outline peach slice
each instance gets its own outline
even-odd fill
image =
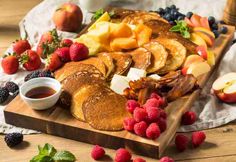
[[[123,49],[130,49],[137,48],[138,46],[136,39],[132,38],[117,38],[115,39],[110,42],[110,46],[113,51],[121,51]]]
[[[207,45],[205,40],[201,37],[195,33],[191,33],[190,40],[197,45],[201,46],[201,45],[206,47],[207,49]]]
[[[202,17],[200,20],[201,26],[209,30],[211,30],[210,27],[208,20],[208,18],[206,17]]]
[[[110,39],[120,38],[124,38],[131,37],[133,34],[132,30],[128,25],[124,23],[120,23],[115,29],[114,27],[112,31],[111,29],[110,35]]]
[[[215,94],[218,98],[224,102],[229,103],[236,103],[236,73],[234,72],[223,75],[223,76],[220,77],[213,83],[212,88],[213,89]]]
[[[213,32],[203,27],[194,27],[193,30],[193,32],[201,32],[206,33],[214,38],[215,38],[215,36]]]
[[[201,27],[201,23],[200,20],[202,17],[196,14],[193,14],[190,19],[190,20],[194,26],[195,27]]]
[[[136,36],[137,41],[139,46],[141,46],[149,42],[152,34],[152,29],[147,26],[142,24],[138,24],[134,31]]]
[[[214,38],[209,35],[209,34],[202,32],[193,32],[198,35],[203,39],[204,39],[204,40],[207,44],[208,46],[212,47],[214,43]]]

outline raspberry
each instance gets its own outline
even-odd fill
[[[5,88],[10,92],[14,94],[15,93],[19,91],[19,86],[15,83],[10,81],[5,84]]]
[[[115,158],[115,162],[129,162],[131,159],[131,154],[126,150],[127,149],[121,148],[117,150],[116,153]]]
[[[132,161],[135,162],[145,162],[147,161],[141,158],[136,158]]]
[[[143,106],[144,108],[151,107],[159,107],[160,106],[159,101],[158,99],[154,98],[150,98],[150,100],[149,98]]]
[[[133,100],[128,100],[126,104],[126,108],[130,113],[134,113],[132,112],[134,111],[136,107],[140,107],[140,105],[137,101]]]
[[[159,118],[157,121],[157,125],[159,126],[161,133],[165,131],[167,127],[166,119],[162,118]]]
[[[183,114],[181,123],[184,125],[189,125],[193,124],[196,120],[196,116],[195,112],[192,111],[188,111]]]
[[[23,135],[20,133],[10,133],[4,136],[6,137],[4,139],[6,143],[9,147],[13,147],[19,144],[23,141]]]
[[[166,157],[161,158],[160,161],[161,162],[173,162],[175,161],[171,158],[166,156]]]
[[[145,137],[146,133],[146,130],[148,126],[147,126],[146,122],[142,121],[140,122],[135,124],[134,126],[134,130],[135,134],[139,135],[140,136]]]
[[[187,137],[184,135],[179,134],[179,136],[178,134],[175,138],[175,143],[176,147],[180,152],[184,151],[187,147],[189,141],[188,137]]]
[[[9,90],[8,92],[7,88],[3,87],[0,87],[0,104],[4,103],[8,98],[9,96]]]
[[[160,113],[160,117],[164,119],[167,119],[167,114],[163,109],[159,109]]]
[[[160,131],[159,126],[155,123],[151,123],[148,127],[146,131],[146,136],[151,139],[155,139],[159,137],[160,135]]]
[[[147,111],[146,113],[145,109],[141,108],[136,108],[133,113],[133,116],[136,122],[138,122],[143,121],[147,119]]]
[[[158,121],[156,120],[160,117],[160,113],[159,110],[155,107],[147,107],[146,109],[147,115],[147,119],[149,122],[153,122]]]
[[[125,130],[129,131],[133,131],[134,127],[134,126],[136,123],[136,121],[132,118],[127,117],[127,118],[124,119],[123,124]]]
[[[197,147],[201,145],[205,140],[206,136],[204,132],[200,131],[196,132],[193,132],[192,135],[192,139],[191,137],[192,143],[192,145],[195,147]]]
[[[165,101],[166,102],[164,98],[163,98],[159,95],[156,93],[152,93],[150,96],[150,98],[156,98],[159,102],[159,106],[161,106],[165,105]]]
[[[95,145],[92,150],[91,153],[91,157],[95,160],[101,159],[105,154],[105,153],[104,149],[100,146],[99,145]]]

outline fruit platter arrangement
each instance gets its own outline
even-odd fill
[[[115,8],[101,9],[94,14],[92,22],[83,29],[75,39],[64,39],[59,36],[56,29],[44,33],[34,51],[26,38],[16,41],[13,45],[14,53],[3,58],[1,64],[4,72],[8,74],[16,73],[19,67],[31,72],[25,78],[25,82],[20,88],[20,93],[7,107],[4,112],[6,122],[14,125],[93,144],[98,144],[105,147],[116,148],[125,147],[136,153],[156,158],[161,155],[174,136],[181,122],[182,115],[189,110],[192,104],[197,98],[201,90],[220,61],[226,49],[233,37],[234,27],[225,25],[216,21],[214,17],[203,17],[195,13],[190,12],[185,15],[179,12],[175,5],[163,9],[162,7],[156,11],[146,11]],[[76,31],[81,24],[82,19],[79,7],[73,4],[67,3],[57,10],[52,18],[58,30]],[[67,13],[67,19],[59,18],[70,6],[75,15]],[[193,123],[187,119],[181,123],[188,125]],[[78,20],[78,24],[71,25],[68,20],[74,21]],[[8,98],[8,95],[2,96],[1,102]],[[13,83],[8,83],[8,87],[12,88]],[[6,94],[8,94],[7,88],[3,88]]]

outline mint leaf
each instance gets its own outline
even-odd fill
[[[184,38],[190,38],[190,33],[187,31],[185,31],[180,34],[182,34]]]
[[[187,23],[183,20],[179,21],[176,21],[176,25],[171,28],[170,31],[173,32],[178,32],[185,38],[190,38],[189,27],[188,29]]]
[[[57,161],[69,162],[73,162],[77,159],[75,157],[71,152],[67,151],[60,151],[56,153],[53,157],[54,160]]]
[[[55,155],[57,151],[53,146],[47,143],[46,143],[42,149],[40,146],[38,147],[39,151],[39,155],[51,156],[51,157]]]
[[[181,26],[175,25],[177,26],[174,26],[169,30],[173,32],[178,32],[180,30]]]
[[[104,10],[102,9],[100,9],[96,11],[92,18],[93,20],[97,20],[99,18],[104,14]]]
[[[40,154],[35,156],[29,161],[32,162],[54,162],[54,160],[49,156],[47,156]]]

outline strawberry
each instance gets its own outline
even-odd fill
[[[187,147],[189,140],[187,136],[180,134],[176,136],[175,139],[175,143],[176,147],[180,152],[184,151]]]
[[[63,62],[61,61],[59,56],[55,53],[51,54],[50,56],[48,56],[47,60],[47,64],[46,69],[52,71],[54,71],[61,67],[63,64]]]
[[[73,43],[70,47],[70,57],[72,61],[77,61],[82,60],[88,58],[89,51],[87,47],[88,46],[83,45],[85,44],[74,42],[76,43]]]
[[[12,74],[16,73],[19,67],[19,63],[18,58],[14,55],[9,55],[5,56],[2,60],[1,64],[4,72],[7,74]]]
[[[70,47],[73,43],[73,41],[69,39],[64,39],[60,42],[60,46],[63,47]]]
[[[43,34],[40,39],[39,43],[37,47],[37,54],[42,58],[46,58],[48,54],[49,55],[51,54],[59,47],[60,43],[61,40],[60,40],[58,35],[56,29],[51,30],[53,31],[49,31]]]
[[[40,68],[41,64],[41,60],[39,56],[35,51],[31,50],[27,50],[21,57],[21,60],[20,60],[24,68],[28,71],[32,71]]]
[[[14,42],[13,47],[13,52],[17,54],[18,55],[20,55],[24,52],[29,49],[31,49],[31,47],[28,41],[29,40],[16,40],[16,42]]]
[[[63,48],[59,48],[53,53],[56,53],[60,58],[63,62],[67,62],[70,61],[70,51],[69,47],[61,47]]]
[[[195,147],[195,148],[201,145],[205,140],[206,136],[204,132],[200,131],[196,132],[194,132],[192,133],[192,137],[191,138],[193,147]]]

